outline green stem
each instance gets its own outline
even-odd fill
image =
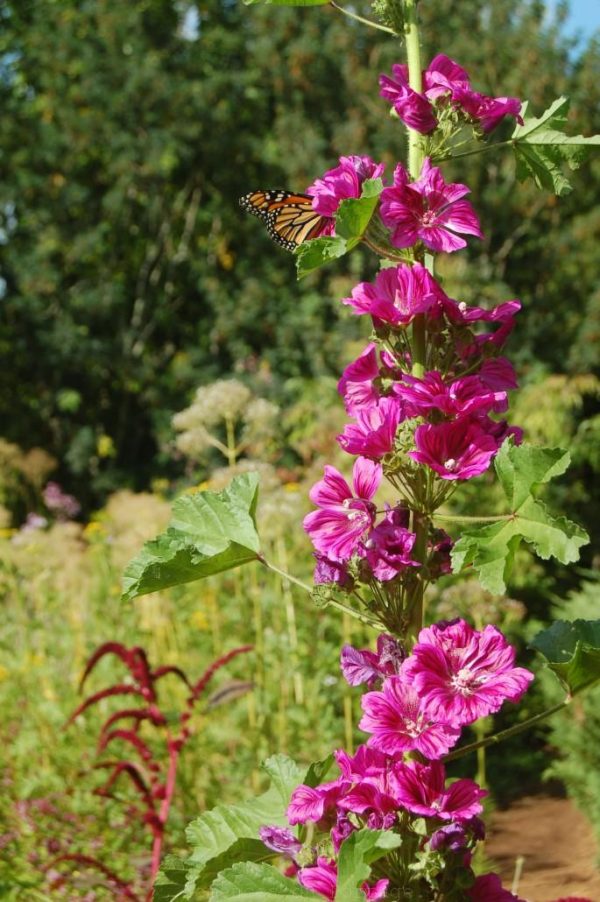
[[[481,748],[496,744],[521,732],[564,708],[573,700],[569,695],[566,699],[554,706],[512,727],[487,737],[477,742],[471,743],[451,753],[443,758],[444,763],[458,759],[471,752]]]
[[[370,27],[393,35],[395,34],[394,30],[386,26],[379,24],[350,11],[340,6],[331,0],[330,1],[329,5],[347,16]]]
[[[257,555],[257,560],[273,572],[276,573],[285,579],[303,589],[310,594],[312,594],[312,587],[281,569],[269,561],[261,554]]]
[[[515,515],[511,514],[492,516],[474,516],[452,515],[448,515],[440,514],[436,512],[434,518],[450,522],[494,522],[507,521],[513,519]]]
[[[405,0],[404,12],[405,16],[405,36],[409,81],[410,87],[418,93],[422,93],[422,70],[418,24],[417,7],[417,0]],[[421,171],[423,160],[422,138],[419,132],[409,127],[408,131],[409,143],[409,173],[413,179],[417,179]]]
[[[452,159],[457,159],[479,154],[488,152],[504,146],[508,146],[513,144],[513,140],[506,140],[504,141],[498,142],[491,144],[482,145],[471,150],[462,152],[457,154],[449,153],[445,156],[437,159],[441,160]]]

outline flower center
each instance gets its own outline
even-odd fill
[[[450,471],[452,471],[456,468],[457,464],[457,463],[456,459],[452,458],[448,458],[444,463],[444,468]]]
[[[452,687],[459,693],[465,696],[472,694],[475,690],[479,682],[477,678],[469,668],[461,668],[452,678],[451,683]]]

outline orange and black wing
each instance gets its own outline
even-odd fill
[[[281,246],[288,250],[293,251],[304,242],[319,236],[328,219],[315,212],[312,206],[312,196],[297,194],[283,190],[254,191],[242,197],[239,202],[243,209],[260,218],[265,224],[270,237]]]

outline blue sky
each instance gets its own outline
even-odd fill
[[[600,28],[600,0],[569,0],[570,13],[566,25],[566,31],[570,34],[580,33],[583,38],[587,37]],[[547,0],[547,5],[551,7],[557,5],[551,0]]]

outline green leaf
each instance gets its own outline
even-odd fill
[[[322,900],[323,897],[304,888],[295,880],[287,878],[273,867],[265,864],[239,863],[220,874],[213,884],[210,897],[210,902],[221,902],[221,900],[235,899],[239,902],[276,902],[282,898],[290,902],[300,902],[307,899]]]
[[[572,622],[557,621],[549,628],[539,633],[531,643],[532,647],[546,658],[549,665],[572,695],[600,681],[600,620],[590,621],[579,619]]]
[[[200,492],[179,497],[173,504],[171,521],[166,531],[144,545],[141,551],[126,567],[123,578],[123,599],[127,600],[162,589],[200,579],[256,560],[259,549],[259,538],[256,531],[255,514],[258,492],[258,476],[252,472],[235,477],[230,486],[221,492]]]
[[[322,782],[332,766],[334,759],[334,755],[330,754],[323,760],[311,764],[302,782],[306,785],[313,788],[317,786]]]
[[[402,841],[400,835],[385,831],[362,830],[352,833],[342,844],[338,859],[338,875],[335,902],[364,902],[365,896],[359,886],[370,877],[370,865],[400,845]]]
[[[561,97],[556,100],[543,114],[540,118],[526,118],[526,104],[523,111],[524,124],[516,126],[512,136],[512,140],[517,166],[516,172],[518,180],[523,181],[530,176],[539,188],[544,188],[558,195],[563,195],[573,190],[563,171],[563,164],[567,164],[571,170],[577,169],[588,155],[592,147],[600,145],[600,136],[585,137],[581,136],[567,136],[561,130],[566,124],[569,102],[569,98]]]
[[[348,240],[348,249],[355,245],[363,236],[367,228],[379,201],[379,197],[383,189],[383,183],[381,178],[366,180],[363,184],[360,198],[352,198],[344,200],[339,205],[335,218],[336,224],[335,228],[336,234]]]
[[[302,278],[322,266],[343,255],[350,249],[345,239],[341,237],[331,236],[325,236],[308,241],[300,245],[296,252],[296,266],[298,279]]]
[[[209,811],[205,812],[189,824],[185,834],[193,850],[188,860],[189,874],[186,890],[189,894],[197,887],[207,887],[220,871],[238,861],[263,861],[273,855],[260,841],[258,835],[260,827],[267,825],[287,826],[286,810],[293,789],[302,782],[304,772],[290,759],[282,755],[274,755],[262,765],[271,779],[271,785],[264,794],[237,805],[220,805]]]
[[[185,891],[185,887],[188,874],[188,867],[186,862],[172,855],[166,855],[162,861],[160,870],[155,880],[153,891],[153,902],[170,902],[178,898],[187,898]]]
[[[560,449],[537,448],[524,444],[518,447],[506,441],[495,459],[495,469],[510,506],[510,514],[507,519],[482,527],[466,530],[454,547],[452,557],[454,572],[459,572],[469,565],[473,566],[483,587],[494,594],[504,593],[512,567],[515,554],[522,540],[529,542],[542,559],[553,557],[565,564],[575,562],[579,556],[579,548],[590,540],[585,530],[566,518],[552,516],[545,505],[534,496],[537,487],[564,472],[570,463],[570,454]]]

